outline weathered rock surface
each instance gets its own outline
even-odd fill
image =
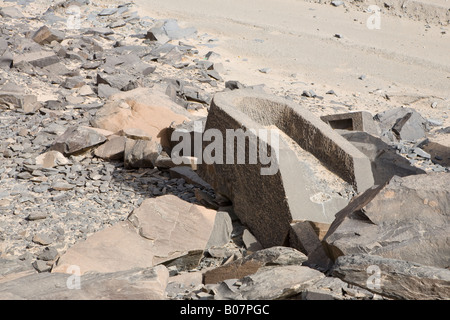
[[[89,149],[103,143],[107,140],[105,136],[92,129],[88,127],[76,126],[72,126],[66,130],[66,132],[57,138],[54,143],[51,147],[51,150],[58,151],[65,155],[77,154],[84,152]]]
[[[448,240],[449,230],[450,196],[448,186],[450,182],[450,175],[446,173],[431,173],[402,177],[393,177],[388,184],[372,188],[356,198],[344,209],[338,213],[327,234],[324,239],[325,248],[333,261],[342,255],[359,254],[365,253],[390,258],[414,262],[430,266],[445,268],[449,267],[449,259],[448,254],[450,247]]]
[[[411,108],[396,108],[378,114],[373,118],[379,122],[382,130],[389,131],[399,140],[408,140],[413,141],[427,137],[426,136],[427,126],[427,120],[422,117],[418,112]]]
[[[25,62],[31,64],[32,66],[39,67],[43,68],[59,62],[60,60],[58,56],[54,52],[50,51],[40,50],[42,51],[37,51],[25,53],[15,56],[14,55],[13,65],[18,65]]]
[[[98,147],[94,150],[94,154],[98,157],[107,160],[120,160],[124,159],[125,146],[127,138],[123,136],[115,136],[109,138],[106,142]]]
[[[21,90],[17,92],[0,91],[0,106],[3,106],[17,108],[23,111],[24,113],[29,114],[36,112],[41,106],[41,105],[37,100],[36,96],[31,94],[26,94]]]
[[[26,276],[0,284],[0,299],[29,300],[161,300],[165,298],[165,290],[169,276],[167,268],[161,265],[150,268],[143,269],[135,268],[128,270],[109,273],[92,273],[79,276],[76,274],[48,273],[42,273]]]
[[[348,288],[348,284],[340,279],[333,277],[325,277],[318,281],[301,293],[299,299],[304,300],[345,300],[344,290]]]
[[[21,11],[15,7],[4,7],[0,9],[0,16],[2,16],[4,18],[9,18],[18,19],[23,18],[25,17]]]
[[[340,114],[336,114],[325,116],[321,116],[320,119],[330,125],[333,129],[337,129],[351,131],[362,131],[376,136],[379,135],[379,129],[376,124],[371,113],[367,111],[359,111],[355,112]]]
[[[157,22],[147,33],[146,38],[152,41],[155,41],[161,44],[164,44],[171,40],[178,39],[186,38],[190,37],[196,33],[195,28],[191,28],[181,29],[178,25],[177,21],[173,19],[169,19],[163,20]]]
[[[25,275],[34,274],[37,272],[32,268],[29,262],[16,259],[13,260],[9,259],[0,258],[0,285],[3,283]]]
[[[208,284],[217,283],[229,279],[240,279],[244,277],[255,273],[264,266],[273,266],[300,265],[307,260],[306,256],[300,252],[292,248],[286,247],[272,247],[270,248],[264,249],[251,254],[245,257],[232,262],[212,270],[206,271],[203,275],[203,283]]]
[[[400,101],[390,101],[392,93],[375,90],[368,101],[329,90],[322,98],[322,88],[297,81],[286,81],[282,88],[243,84],[238,81],[224,81],[235,64],[212,51],[200,56],[196,46],[211,48],[222,44],[207,34],[197,35],[194,28],[181,29],[175,20],[156,20],[150,17],[139,17],[131,2],[111,5],[110,1],[69,1],[47,6],[44,1],[7,0],[0,10],[0,203],[0,297],[10,299],[159,299],[189,300],[265,298],[276,299],[381,299],[380,295],[328,275],[333,262],[326,254],[321,242],[337,212],[367,181],[353,171],[355,156],[330,142],[344,141],[334,134],[328,137],[319,116],[338,113],[328,120],[330,126],[370,159],[375,184],[382,184],[394,174],[404,176],[424,171],[448,171],[448,150],[422,140],[408,141],[432,127],[427,137],[432,139],[450,131],[445,113],[446,100],[436,97],[400,104],[413,105],[428,104],[426,124],[411,108],[377,115],[384,132],[381,137],[390,147],[353,130],[370,131],[371,115],[364,112],[345,113],[364,104],[370,109],[388,110]],[[276,128],[286,149],[294,152],[297,158],[283,167],[301,171],[306,178],[302,180],[288,174],[259,188],[260,176],[235,175],[226,168],[217,180],[226,177],[227,193],[220,194],[195,173],[202,160],[195,147],[195,140],[204,137],[203,129],[213,95],[221,90],[238,91],[245,88],[256,94],[271,91],[296,105],[292,110],[285,102],[270,101],[268,110],[264,99],[233,102],[236,128]],[[348,242],[345,250],[375,251],[405,259],[417,258],[444,265],[448,255],[448,223],[436,228],[438,219],[425,209],[419,215],[411,214],[411,220],[393,216],[390,221],[382,211],[391,206],[381,201],[369,213],[375,224],[365,215],[352,214],[339,223],[339,237],[332,242],[341,248],[340,239]],[[246,199],[237,186],[252,196],[244,208],[248,224],[266,225],[263,234],[276,239],[283,247],[263,248],[253,229],[243,225],[233,211],[230,196],[235,203]],[[302,195],[303,185],[307,192],[300,204],[312,202],[323,223],[293,214],[276,220],[291,201]],[[179,141],[169,141],[172,133],[179,133],[184,130],[190,135],[192,156],[182,154],[182,166],[169,156]],[[432,272],[427,269],[421,275],[432,292],[423,294],[439,298],[443,287],[430,282]],[[446,210],[424,188],[416,191],[430,207]],[[408,295],[394,285],[384,299]],[[280,181],[293,187],[290,193],[280,193],[274,188]],[[273,206],[268,219],[260,219],[264,201]],[[218,283],[202,284],[202,275],[208,270],[208,277],[216,276]],[[317,119],[299,112],[297,103],[317,115]],[[59,138],[76,127],[76,133],[61,142]],[[97,121],[111,130],[88,127]],[[254,135],[270,146],[272,142],[260,135]],[[81,21],[76,22],[77,9],[81,9]],[[131,147],[125,158],[126,139]],[[411,203],[402,206],[411,212]],[[355,276],[363,271],[355,267]],[[261,68],[267,74],[271,68]],[[316,271],[327,272],[325,277]]]
[[[90,123],[95,127],[106,129],[115,132],[128,128],[136,128],[144,131],[155,141],[159,142],[164,146],[169,145],[170,137],[165,136],[165,130],[173,123],[179,123],[190,120],[190,116],[187,111],[174,103],[163,93],[157,90],[149,88],[139,88],[126,92],[112,95],[106,104],[97,112],[95,117]]]
[[[171,195],[167,195],[156,198],[147,199],[124,221],[94,234],[85,241],[78,243],[72,247],[59,259],[57,266],[53,268],[52,272],[65,272],[70,265],[78,265],[82,274],[92,271],[101,272],[112,272],[126,270],[135,267],[149,267],[187,255],[191,251],[204,250],[214,225],[215,211],[196,205],[191,204]]]
[[[136,140],[127,138],[125,143],[124,156],[124,166],[127,168],[153,168],[155,165],[157,157],[159,156],[162,150],[161,146],[158,142],[146,140]]]
[[[268,300],[287,299],[300,293],[306,290],[316,282],[325,277],[321,272],[307,267],[295,265],[286,265],[288,266],[266,267],[255,273],[247,276],[240,279],[241,285],[235,288],[234,292],[230,290],[224,294],[219,294],[214,298],[219,300],[223,299],[246,300]]]
[[[64,34],[61,32],[57,30],[52,30],[50,29],[46,26],[42,26],[42,27],[38,29],[32,37],[33,40],[38,43],[42,45],[45,44],[49,44],[53,41],[61,42],[64,38]]]
[[[421,300],[446,300],[450,299],[450,270],[422,265],[408,261],[384,258],[379,256],[362,254],[358,255],[341,256],[337,259],[335,265],[332,270],[332,274],[340,278],[344,281],[364,288],[375,293],[394,299]]]
[[[44,153],[43,153],[36,157],[35,161],[36,165],[40,166],[44,168],[52,168],[59,165],[65,165],[69,163],[68,159],[60,152],[58,151],[48,151]]]
[[[206,246],[207,250],[213,247],[219,247],[223,246],[227,244],[231,241],[231,238],[233,230],[233,224],[232,219],[230,213],[225,210],[219,208],[219,209],[216,213],[213,230],[212,229],[211,235]]]
[[[400,155],[396,153],[396,149],[384,142],[379,138],[364,132],[341,132],[339,133],[350,142],[370,159],[375,184],[380,185],[385,183],[391,179],[395,175],[400,177],[417,174],[424,174],[426,171],[411,165],[409,161]]]

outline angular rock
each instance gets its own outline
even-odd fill
[[[82,96],[86,96],[93,95],[94,93],[90,86],[88,85],[83,85],[82,88],[81,86],[77,92],[78,94]]]
[[[107,36],[115,33],[114,32],[114,31],[109,28],[105,27],[93,27],[95,28],[90,28],[83,33],[86,35],[100,35]]]
[[[344,4],[344,1],[336,0],[332,1],[331,0],[331,4],[336,7],[340,6]]]
[[[75,186],[71,184],[61,181],[56,181],[52,183],[51,187],[53,190],[60,191],[65,191],[72,190]]]
[[[354,285],[359,286],[377,294],[394,299],[419,300],[450,300],[450,270],[446,269],[427,266],[407,261],[385,258],[378,256],[361,254],[357,255],[342,256],[337,259],[335,265],[332,270],[333,275],[340,278],[344,281]]]
[[[55,248],[51,247],[46,247],[38,256],[37,258],[40,260],[47,261],[53,261],[57,259],[59,255],[58,251]]]
[[[150,88],[138,88],[133,90],[113,95],[102,108],[98,110],[95,117],[91,122],[92,126],[117,132],[125,128],[137,128],[146,132],[152,137],[152,141],[159,142],[164,147],[168,146],[170,138],[166,133],[168,127],[173,123],[179,123],[190,120],[192,116],[184,109],[174,103],[162,92],[156,89]]]
[[[117,89],[121,91],[128,91],[133,89],[135,88],[129,88],[130,83],[134,82],[134,78],[130,75],[122,73],[113,74],[111,75],[101,72],[100,71],[97,75],[97,85],[104,84],[108,85],[113,88]]]
[[[178,295],[184,295],[186,292],[186,290],[194,290],[197,286],[197,288],[202,286],[202,272],[188,272],[184,273],[178,274],[169,278],[169,282],[166,288],[166,293],[168,297],[175,297]]]
[[[374,184],[369,159],[322,121],[301,107],[287,100],[245,89],[216,93],[211,105],[206,123],[205,130],[216,129],[221,133],[223,142],[220,146],[224,152],[213,159],[207,159],[207,154],[198,169],[199,175],[214,187],[216,194],[224,195],[232,201],[237,215],[261,243],[265,247],[283,245],[288,236],[290,224],[293,220],[307,220],[326,223],[333,221],[335,213],[346,206],[349,199],[345,195],[351,188],[350,183],[361,192]],[[255,159],[259,144],[259,150],[271,150],[271,155],[264,166],[258,159],[248,160],[252,149]],[[228,129],[233,129],[237,137],[226,138]],[[232,139],[237,140],[238,148],[230,149]],[[248,181],[252,181],[252,188],[248,188]],[[242,162],[236,164],[239,154]],[[330,186],[335,186],[337,190],[331,191]],[[226,157],[232,158],[232,166]],[[205,141],[203,150],[209,146]],[[260,160],[264,152],[259,153]],[[242,129],[240,136],[237,129]],[[252,160],[257,164],[249,164]],[[244,134],[248,137],[245,141]]]
[[[92,129],[87,127],[78,126],[73,126],[68,128],[65,133],[57,138],[54,143],[49,150],[58,151],[65,155],[69,155],[82,153],[89,149],[98,145],[106,141],[106,137]]]
[[[205,73],[209,74],[207,75],[214,79],[219,81],[223,81],[222,77],[219,74],[216,70],[207,70],[207,72]]]
[[[246,248],[249,252],[255,252],[264,248],[262,246],[261,244],[253,235],[248,229],[245,229],[242,235],[242,240]]]
[[[227,279],[240,279],[244,277],[255,273],[262,268],[266,266],[277,266],[300,265],[308,259],[304,254],[292,248],[279,246],[280,247],[273,247],[261,250],[245,257],[211,270],[206,271],[203,275],[203,283],[206,284],[218,283]]]
[[[179,143],[181,138],[183,142],[189,142],[190,146],[191,146],[190,150],[186,150],[183,148],[176,156],[181,156],[190,157],[194,156],[198,157],[198,150],[195,149],[198,148],[197,141],[201,140],[206,121],[207,117],[203,117],[192,121],[184,121],[180,124],[171,126],[167,129],[167,133],[171,138],[169,142],[170,144],[170,149],[173,149]],[[190,163],[181,162],[187,165]],[[187,151],[187,154],[183,154]]]
[[[189,251],[204,250],[209,239],[214,225],[215,216],[216,212],[212,210],[185,202],[174,196],[169,195],[153,199],[145,200],[141,206],[137,209],[129,219],[135,224],[141,236],[147,239],[152,239],[156,245],[160,243],[160,246],[155,254],[155,262],[159,260],[164,261],[180,256]],[[172,234],[167,234],[166,230],[171,225]]]
[[[61,256],[52,272],[65,272],[70,265],[79,265],[81,274],[92,271],[101,272],[112,272],[131,269],[137,267],[146,268],[184,256],[193,251],[204,250],[214,225],[215,211],[186,202],[173,195],[166,195],[161,197],[147,199],[129,216],[128,220],[117,223],[113,226],[102,230],[88,237],[86,241],[77,243],[70,248]]]
[[[209,104],[211,99],[209,95],[207,93],[200,89],[190,86],[183,86],[182,91],[182,96],[188,101],[192,101],[205,104]]]
[[[154,300],[161,300],[165,298],[165,289],[168,281],[169,275],[166,267],[160,265],[152,268],[139,269],[138,268],[110,273],[91,273],[78,277],[77,269],[71,271],[75,274],[51,273],[41,273],[27,276],[0,284],[0,299],[52,300]]]
[[[380,139],[366,132],[345,132],[341,131],[339,133],[370,159],[374,181],[377,186],[385,183],[391,179],[394,175],[402,177],[410,175],[421,174],[425,173],[425,171],[412,165],[407,159],[398,154],[395,149]]]
[[[411,108],[396,108],[378,114],[373,118],[379,121],[381,128],[385,130],[390,130],[394,134],[397,139],[402,140],[415,141],[424,138],[426,138],[427,120],[422,117],[418,112]]]
[[[295,265],[287,265],[289,266],[272,267],[264,268],[256,273],[245,277],[240,280],[242,284],[235,293],[226,298],[231,298],[237,300],[276,300],[287,299],[307,290],[325,276],[322,273],[316,270],[307,267]]]
[[[340,255],[360,254],[365,253],[395,259],[410,261],[425,265],[445,268],[449,267],[448,253],[450,249],[448,241],[450,204],[450,192],[448,188],[450,184],[450,175],[446,173],[430,173],[403,177],[394,177],[385,185],[373,187],[354,199],[349,205],[338,213],[323,241],[328,255],[335,261]]]
[[[173,47],[172,49],[159,59],[157,60],[160,62],[161,62],[173,65],[174,66],[178,64],[183,63],[183,59],[184,53],[176,47]]]
[[[289,236],[289,240],[290,246],[308,255],[312,253],[318,249],[322,247],[321,240],[316,232],[313,227],[312,223],[309,221],[297,221],[292,223],[291,224],[291,228]]]
[[[177,21],[173,19],[158,21],[147,33],[146,38],[151,41],[155,41],[161,44],[164,44],[171,40],[186,38],[193,36],[197,32],[195,28],[189,28],[181,29],[178,25]]]
[[[23,275],[27,275],[36,273],[32,266],[31,266],[29,261],[23,261],[20,259],[8,259],[0,258],[0,284],[9,280],[12,280]]]
[[[37,271],[41,273],[42,272],[47,272],[51,270],[51,265],[47,264],[47,262],[41,260],[37,260],[33,262],[32,265]]]
[[[59,62],[58,62],[45,67],[43,69],[48,72],[47,76],[49,77],[54,76],[68,76],[70,75],[72,71],[67,68],[63,63]]]
[[[4,18],[20,19],[25,17],[22,12],[15,7],[2,7],[4,8],[0,8],[0,16],[2,16]]]
[[[214,225],[211,235],[206,246],[207,249],[214,247],[219,247],[223,246],[227,244],[231,241],[231,235],[233,230],[233,226],[232,221],[230,214],[226,211],[219,209],[216,214]]]
[[[5,106],[18,108],[22,110],[25,114],[31,114],[37,111],[42,105],[37,101],[37,97],[35,95],[27,94],[20,92],[14,92],[0,91],[0,106],[3,105]]]
[[[242,89],[246,88],[245,87],[245,85],[244,85],[238,81],[235,80],[225,81],[225,87],[231,90]]]
[[[53,241],[48,235],[44,234],[35,234],[32,240],[35,243],[46,246],[47,245],[51,244]]]
[[[125,21],[121,19],[114,21],[110,24],[109,23],[108,27],[113,29],[115,28],[122,27],[126,25],[126,21]]]
[[[60,85],[64,88],[69,89],[80,88],[85,85],[85,83],[84,78],[80,76],[75,76],[77,77],[67,77],[63,83]]]
[[[37,212],[35,213],[31,213],[27,218],[27,220],[32,221],[40,220],[45,219],[48,217],[47,213],[43,212]]]
[[[100,16],[107,16],[112,15],[116,13],[117,13],[118,9],[119,8],[106,8],[104,9],[100,12],[97,14]]]
[[[101,84],[98,84],[98,93],[97,93],[100,98],[108,98],[111,96],[120,92],[120,90],[113,88],[109,85],[103,83],[99,83]]]
[[[122,136],[118,136],[111,138],[106,142],[95,149],[94,154],[98,157],[107,160],[123,160],[124,158],[125,146],[127,138]]]
[[[11,67],[13,63],[13,56],[9,49],[8,44],[8,43],[5,39],[1,38],[0,39],[0,68],[5,70],[9,70]]]
[[[153,137],[149,136],[147,132],[141,129],[137,128],[125,128],[116,133],[119,134],[117,135],[128,137],[126,138],[137,140],[151,140],[152,138]]]
[[[428,141],[420,147],[430,155],[434,162],[446,167],[450,167],[450,147],[433,141]]]
[[[42,45],[46,44],[50,44],[53,41],[61,42],[64,38],[65,37],[64,33],[61,32],[57,30],[52,30],[47,27],[47,26],[43,26],[40,28],[33,34],[32,39],[36,42]]]
[[[13,65],[18,65],[21,63],[29,63],[34,66],[43,68],[51,65],[60,62],[59,57],[51,51],[46,51],[42,50],[40,51],[30,52],[14,56]]]
[[[124,156],[124,166],[127,168],[152,168],[155,166],[156,160],[162,150],[161,145],[157,142],[146,140],[136,140],[127,138],[125,143]]]
[[[313,285],[304,291],[300,294],[302,300],[344,300],[344,294],[343,290],[348,289],[348,284],[340,279],[333,277],[326,277],[316,282],[314,285]]]
[[[154,41],[160,44],[164,44],[171,40],[170,39],[164,31],[163,29],[154,27],[149,30],[148,31],[146,35],[146,39],[149,39],[150,41]]]

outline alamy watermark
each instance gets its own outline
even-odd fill
[[[67,288],[71,290],[76,289],[81,289],[81,270],[79,266],[75,265],[71,265],[66,269],[66,273],[71,274],[73,274],[67,278],[66,284]]]
[[[381,287],[381,269],[376,265],[370,265],[366,270],[368,275],[370,275],[367,280],[366,283],[367,288],[374,290],[375,289],[380,289]]]
[[[371,16],[367,19],[366,24],[367,28],[371,30],[377,29],[377,30],[381,29],[381,8],[376,5],[370,5],[367,10],[367,12],[372,13]]]
[[[242,129],[225,129],[225,138],[219,129],[208,129],[203,132],[203,123],[200,121],[194,121],[194,136],[192,140],[190,132],[186,130],[177,130],[172,133],[171,140],[179,142],[172,150],[171,155],[172,161],[177,165],[190,163],[186,157],[191,156],[195,157],[198,164],[259,164],[266,167],[261,167],[260,172],[261,175],[273,175],[278,172],[279,154],[279,133],[277,129],[268,129],[262,128],[257,130],[253,129],[244,130]],[[203,142],[209,142],[203,149]]]
[[[67,29],[73,30],[77,30],[81,29],[81,10],[79,6],[75,5],[70,5],[67,9],[65,14],[69,16],[68,17],[66,21],[66,25]]]

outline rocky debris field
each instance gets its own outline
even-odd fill
[[[320,96],[310,90],[288,91],[227,79],[222,57],[214,52],[214,40],[192,28],[181,28],[175,19],[159,20],[140,16],[133,3],[77,1],[47,3],[49,1],[3,2],[0,7],[0,199],[0,298],[5,299],[114,299],[230,300],[278,299],[450,299],[449,245],[450,181],[450,148],[442,143],[450,132],[441,119],[424,118],[417,110],[392,104],[388,110],[374,114],[356,110],[348,102],[356,97],[338,97],[333,91]],[[173,131],[195,133],[194,122],[203,122],[207,128],[228,129],[245,125],[249,116],[253,121],[273,125],[286,134],[280,138],[289,143],[298,173],[280,159],[281,173],[267,180],[249,175],[251,165],[244,165],[233,172],[216,164],[209,168],[188,155],[180,166],[171,157]],[[236,107],[240,118],[236,120],[220,104],[235,95],[261,102]],[[303,188],[314,191],[309,199],[314,216],[302,211],[307,202],[290,200]],[[280,108],[293,103],[295,112],[272,116],[276,102]],[[321,150],[319,140],[334,148]],[[323,210],[325,218],[314,211]]]

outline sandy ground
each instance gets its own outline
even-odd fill
[[[225,80],[238,80],[248,85],[264,83],[274,92],[300,93],[306,89],[311,89],[323,97],[328,90],[333,89],[340,98],[347,97],[347,104],[354,105],[353,109],[365,109],[374,113],[394,107],[404,106],[413,107],[425,117],[442,120],[445,126],[449,126],[450,100],[450,27],[441,21],[430,19],[437,12],[446,19],[450,5],[447,0],[421,1],[425,7],[421,13],[416,8],[414,17],[409,17],[393,10],[399,1],[391,1],[391,9],[382,6],[380,16],[380,29],[368,29],[366,22],[372,13],[366,11],[368,1],[353,5],[333,6],[329,4],[319,4],[312,0],[198,0],[194,1],[172,0],[136,0],[140,14],[160,19],[176,18],[183,27],[193,26],[210,41],[200,49],[206,52],[211,50],[220,54],[227,72],[223,75]],[[259,72],[260,68],[270,68],[268,73]],[[430,108],[433,102],[437,103],[436,108]],[[363,74],[364,80],[359,79]]]
[[[367,110],[374,114],[389,109],[402,106],[415,108],[425,118],[439,120],[443,126],[432,128],[431,136],[437,141],[450,147],[450,134],[433,136],[434,132],[450,125],[450,0],[371,0],[343,1],[344,5],[336,7],[330,4],[331,0],[200,0],[191,1],[179,0],[134,0],[136,10],[141,17],[147,16],[157,19],[175,18],[182,27],[196,27],[199,37],[184,41],[193,44],[203,54],[212,51],[220,54],[218,61],[223,63],[226,71],[220,73],[224,80],[237,80],[247,85],[265,84],[269,92],[292,99],[319,115],[360,110]],[[374,13],[366,11],[373,3],[380,7],[380,29],[369,29],[366,22]],[[20,7],[25,14],[30,10],[45,11],[49,4],[59,1],[37,0]],[[92,4],[99,7],[114,7],[126,1],[110,0],[99,0]],[[324,99],[301,98],[302,91],[311,89]],[[0,1],[0,5],[14,5],[9,2]],[[336,94],[325,94],[332,89]],[[259,72],[264,68],[268,69],[267,73]]]

